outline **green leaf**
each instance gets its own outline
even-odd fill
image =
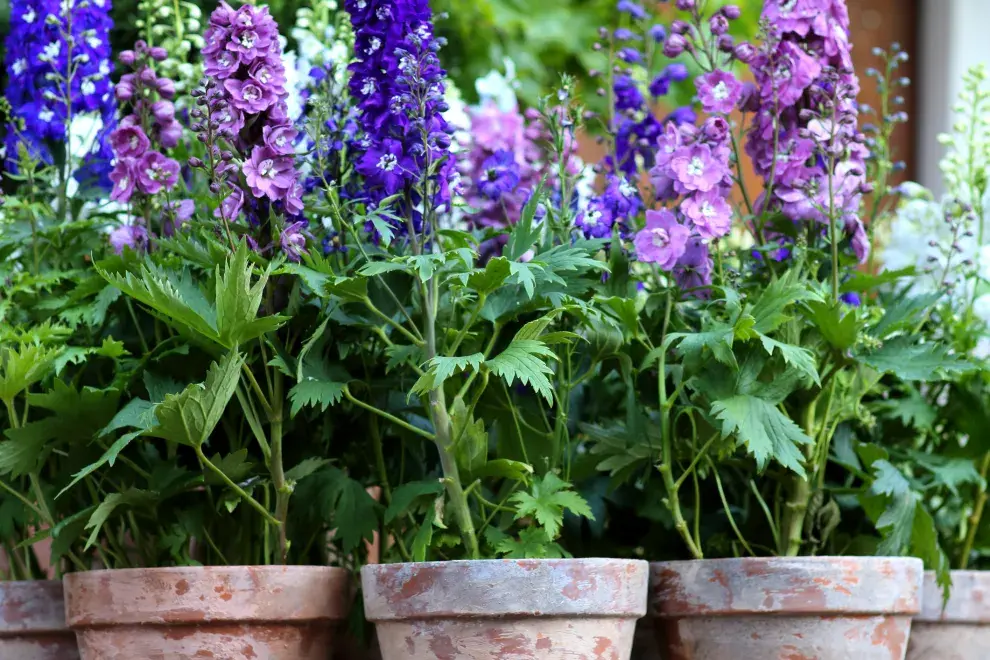
[[[217,311],[195,284],[187,271],[171,272],[162,270],[148,261],[137,273],[113,273],[96,266],[97,272],[112,285],[153,310],[165,322],[176,327],[185,328],[214,342],[219,342],[217,327]]]
[[[317,293],[323,291],[326,284],[331,278],[328,274],[303,265],[291,262],[288,262],[281,265],[277,272],[280,274],[292,274],[301,278],[308,288]]]
[[[778,328],[792,318],[784,312],[790,306],[795,303],[807,300],[811,300],[817,297],[805,284],[797,280],[797,274],[793,270],[787,272],[784,276],[770,283],[749,312],[755,321],[753,328],[756,332],[766,334]]]
[[[542,226],[538,225],[534,226],[534,220],[538,207],[544,196],[544,181],[541,181],[530,197],[523,209],[518,222],[513,227],[502,254],[510,261],[514,262],[523,256],[538,240],[542,232]]]
[[[913,337],[900,336],[888,341],[880,348],[861,356],[861,360],[881,373],[892,373],[902,380],[929,382],[972,371],[973,365],[958,356],[952,355],[946,345],[933,343],[917,343]]]
[[[372,277],[391,272],[402,271],[407,271],[407,267],[404,263],[385,261],[374,261],[367,263],[358,270],[358,274],[365,277]]]
[[[535,293],[536,277],[536,272],[543,268],[531,262],[525,263],[523,262],[513,261],[509,262],[510,276],[509,282],[523,286],[529,299],[533,297]]]
[[[739,443],[745,445],[756,461],[759,469],[763,470],[771,459],[805,478],[802,453],[798,447],[812,443],[811,439],[790,419],[769,402],[757,397],[745,394],[713,402],[710,413],[722,422],[722,438],[735,434]]]
[[[216,308],[217,342],[229,349],[234,349],[281,327],[287,319],[278,315],[258,317],[258,313],[269,277],[269,272],[263,272],[256,282],[252,282],[254,269],[249,259],[249,250],[246,242],[242,241],[234,254],[229,257],[223,269],[218,266],[216,270],[215,300]]]
[[[735,337],[735,327],[719,322],[706,324],[704,332],[694,333],[669,333],[664,342],[664,347],[668,348],[676,345],[676,352],[683,357],[689,357],[693,359],[703,358],[705,349],[709,350],[718,362],[733,367],[737,367],[737,361],[732,349]]]
[[[586,500],[570,488],[570,484],[562,480],[553,473],[549,472],[541,479],[533,482],[530,492],[518,492],[513,494],[509,501],[516,505],[516,520],[531,516],[545,529],[547,537],[552,540],[558,537],[563,521],[564,510],[568,510],[576,515],[594,519],[592,512]]]
[[[944,293],[941,290],[918,296],[903,295],[892,301],[884,301],[883,310],[883,316],[875,326],[868,330],[871,335],[878,338],[884,338],[899,330],[909,330],[913,332],[927,311],[943,297]]]
[[[462,278],[470,288],[481,294],[487,295],[497,290],[505,283],[511,272],[509,260],[504,257],[497,257],[489,260],[484,269],[478,269],[469,274],[463,274]]]
[[[362,484],[347,476],[343,471],[331,466],[327,466],[302,480],[297,486],[294,498],[304,502],[312,502],[314,511],[320,515],[315,524],[330,521],[334,530],[334,543],[339,545],[340,551],[345,554],[351,553],[364,541],[370,541],[378,528],[379,520],[378,512],[380,505],[369,495]]]
[[[49,348],[36,344],[22,344],[16,348],[8,347],[0,347],[0,400],[9,403],[13,401],[15,397],[45,377],[53,367],[60,350],[56,348]]]
[[[233,482],[238,483],[242,481],[250,474],[253,464],[248,459],[248,450],[245,448],[240,448],[242,449],[222,457],[219,453],[210,458],[210,462],[218,468]],[[206,473],[205,480],[207,484],[220,485],[226,483],[217,475],[211,471]]]
[[[368,282],[366,278],[335,277],[332,281],[325,285],[325,289],[328,294],[337,298],[345,302],[360,302],[366,299],[368,295]]]
[[[343,397],[345,384],[337,382],[311,378],[306,378],[292,387],[289,393],[291,405],[290,415],[294,418],[304,406],[318,407],[324,412],[330,407],[340,402]]]
[[[49,443],[57,438],[62,425],[56,417],[50,417],[45,419],[29,423],[17,428],[9,428],[3,433],[8,440],[0,442],[0,475],[10,475],[16,478],[39,470],[47,458],[51,449]]]
[[[84,528],[93,530],[86,542],[85,549],[87,550],[97,542],[99,534],[104,524],[118,507],[154,502],[155,495],[148,491],[131,488],[123,492],[108,494],[100,504],[93,512]]]
[[[823,302],[812,302],[807,305],[809,312],[809,318],[817,328],[825,340],[837,350],[843,352],[847,350],[857,342],[858,334],[858,325],[854,311],[850,311],[844,314],[844,307],[838,304],[827,304]]]
[[[639,337],[639,314],[640,310],[637,305],[637,299],[616,297],[614,296],[609,298],[599,298],[599,302],[603,303],[606,309],[611,311],[619,320],[628,335],[634,337]]]
[[[113,466],[118,456],[131,442],[142,434],[144,430],[139,430],[122,435],[112,444],[97,461],[86,466],[78,472],[73,475],[72,481],[59,492],[56,498],[60,497],[83,479],[96,471],[104,465]]]
[[[547,377],[554,372],[541,358],[556,359],[555,353],[539,340],[518,340],[514,339],[500,355],[486,361],[485,365],[497,376],[503,378],[510,387],[517,378],[523,385],[530,385],[552,405],[554,395],[552,386]]]
[[[934,407],[929,404],[916,390],[912,389],[902,397],[884,400],[875,404],[875,409],[884,417],[897,420],[905,426],[919,430],[926,430],[931,429],[937,418],[938,414]]]
[[[411,549],[412,555],[413,562],[422,562],[426,561],[427,553],[432,543],[433,535],[433,528],[436,521],[436,507],[431,507],[427,510],[425,519],[419,527],[413,540]]]
[[[518,539],[514,539],[501,533],[488,536],[488,531],[496,528],[489,527],[486,531],[486,537],[497,553],[505,559],[554,559],[569,558],[570,556],[560,545],[552,540],[545,529],[538,527],[529,527],[520,531]]]
[[[200,447],[206,442],[219,422],[238,384],[243,357],[235,351],[224,356],[219,363],[213,363],[207,375],[205,383],[194,383],[177,395],[168,395],[162,403],[156,406],[155,413],[158,425],[146,430],[145,435],[162,438],[193,447]]]
[[[501,478],[524,482],[528,482],[531,477],[534,473],[533,467],[529,464],[518,461],[507,459],[496,459],[487,461],[481,468],[474,471],[473,476],[477,478]]]
[[[440,480],[435,480],[411,482],[404,484],[393,491],[392,500],[385,513],[384,519],[385,525],[408,512],[415,511],[417,506],[428,503],[432,504],[444,491],[444,486]]]
[[[395,235],[392,225],[378,214],[372,214],[368,216],[375,230],[379,234],[379,239],[383,247],[388,248]]]
[[[450,411],[452,437],[454,443],[451,450],[462,473],[467,476],[473,476],[487,463],[488,449],[488,435],[483,418],[475,420],[462,398],[456,397]]]
[[[479,370],[484,362],[484,356],[481,352],[466,356],[455,357],[436,356],[427,363],[427,370],[412,387],[411,394],[426,394],[441,387],[446,380],[457,373],[468,370],[475,371]]]
[[[785,363],[794,367],[802,374],[820,387],[821,381],[815,363],[815,356],[811,351],[805,348],[782,343],[761,334],[759,337],[765,350],[772,356],[775,351],[779,351]]]
[[[314,457],[310,457],[303,460],[298,464],[285,472],[285,478],[291,481],[298,482],[313,474],[330,463],[328,459]]]
[[[393,370],[403,365],[415,366],[419,366],[423,363],[425,356],[423,349],[417,346],[411,345],[396,345],[398,344],[387,347],[386,352],[388,359],[386,366],[386,373],[390,373]]]

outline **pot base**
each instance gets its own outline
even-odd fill
[[[254,659],[263,660],[328,660],[333,639],[333,629],[323,625],[235,624],[187,626],[119,626],[111,628],[89,629],[78,633],[81,660],[201,660],[205,658],[216,660]]]
[[[79,654],[74,634],[66,634],[34,635],[27,637],[0,638],[0,658],[15,660],[79,660]]]
[[[610,618],[557,619],[549,618],[508,619],[491,618],[470,620],[438,619],[407,622],[379,622],[376,627],[383,658],[410,660],[501,660],[508,658],[551,660],[591,660],[629,658],[635,629],[635,620]]]
[[[908,653],[907,660],[930,660],[934,658],[941,660],[985,660],[990,648],[990,625],[981,624],[926,623],[915,621]]]
[[[911,629],[911,616],[877,616],[796,617],[784,616],[705,617],[674,620],[656,620],[657,634],[661,648],[667,649],[665,660],[822,660],[900,660],[903,656]]]

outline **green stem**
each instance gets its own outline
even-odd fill
[[[966,570],[969,564],[970,558],[988,497],[987,490],[985,485],[986,479],[990,470],[990,451],[984,457],[981,465],[980,474],[984,482],[984,486],[977,495],[976,501],[973,512],[969,519],[969,527],[964,544],[962,548],[959,560],[959,570]]]
[[[477,304],[468,321],[462,328],[448,351],[450,355],[456,355],[456,352],[469,330],[476,322],[484,306],[487,299],[485,293],[480,293]]]
[[[197,456],[208,469],[214,473],[229,487],[253,508],[261,514],[267,522],[278,527],[281,524],[266,508],[259,503],[234,482],[220,469],[207,458],[203,452],[201,447],[195,447],[194,450]]]
[[[346,385],[343,390],[344,395],[350,402],[367,411],[376,414],[405,429],[429,440],[435,442],[436,438],[433,434],[416,427],[393,415],[376,407],[366,403],[354,397]]]
[[[783,523],[781,527],[781,543],[783,547],[779,548],[782,555],[791,557],[799,555],[802,547],[805,517],[812,494],[811,486],[807,477],[795,474],[790,477],[790,491],[785,506]],[[811,438],[815,438],[814,427],[816,414],[817,398],[804,409],[803,419],[805,432]]]
[[[287,538],[286,525],[289,501],[294,488],[286,482],[283,463],[283,375],[280,371],[276,370],[273,376],[274,392],[272,403],[272,410],[270,438],[271,453],[270,470],[276,497],[275,516],[280,524],[278,529],[280,561],[284,564],[288,561],[289,542]]]
[[[395,321],[380,310],[372,303],[370,299],[366,298],[363,300],[367,308],[377,317],[404,336],[413,344],[420,347],[423,347],[423,341],[419,339],[403,326]]]

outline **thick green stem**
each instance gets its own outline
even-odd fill
[[[441,460],[445,484],[455,520],[460,530],[469,558],[474,559],[480,558],[480,550],[467,496],[464,491],[456,460],[452,453],[454,440],[452,432],[452,426],[443,389],[439,387],[429,393],[430,415],[433,422],[436,436],[436,444]],[[436,317],[437,281],[435,277],[426,287],[425,314],[425,339],[426,359],[430,360],[436,356]]]
[[[792,557],[799,555],[803,544],[804,525],[809,503],[812,495],[811,485],[807,477],[795,474],[790,478],[788,499],[785,504],[784,519],[781,528],[781,542],[780,555]],[[814,427],[816,415],[817,398],[805,408],[803,419],[805,432],[811,438],[815,438]]]
[[[271,454],[270,469],[276,496],[275,517],[280,523],[278,528],[280,560],[283,564],[287,563],[289,546],[286,533],[289,500],[293,491],[292,486],[286,482],[284,470],[282,449],[283,443],[283,374],[276,370],[274,376],[274,395],[271,404],[272,408],[270,440]]]
[[[976,501],[973,512],[968,521],[969,526],[964,544],[961,550],[959,561],[959,569],[963,571],[967,569],[972,551],[986,504],[988,497],[986,486],[984,484],[977,495]],[[990,471],[990,451],[984,457],[981,465],[980,474],[985,484],[987,476]]]
[[[234,482],[219,468],[208,459],[203,452],[201,447],[196,447],[195,452],[200,461],[211,471],[217,475],[221,480],[253,508],[261,514],[268,523],[278,526],[280,523],[267,509],[253,498]]]

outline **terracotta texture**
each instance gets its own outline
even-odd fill
[[[865,557],[861,558],[807,558],[733,559],[659,563],[650,565],[652,574],[650,603],[664,660],[905,660],[912,616],[919,611],[923,569],[921,560],[913,559]]]
[[[933,573],[925,573],[921,612],[914,620],[908,653],[908,660],[983,660],[990,656],[990,573],[967,571],[953,571],[952,576],[952,587],[950,599],[943,608],[943,593]]]
[[[604,559],[580,560],[527,560],[467,561],[367,566],[361,571],[367,619],[376,623],[383,660],[629,660],[637,618],[645,615],[649,568],[645,562]]]
[[[66,577],[66,620],[77,635],[82,660],[248,660],[329,660],[332,654],[335,624],[347,617],[350,603],[347,572],[338,568],[275,566],[267,567],[195,567],[97,571],[71,574]]]
[[[53,581],[31,582],[0,582],[0,659],[23,660],[78,660],[79,656],[74,635],[65,624],[63,591],[61,582]]]

